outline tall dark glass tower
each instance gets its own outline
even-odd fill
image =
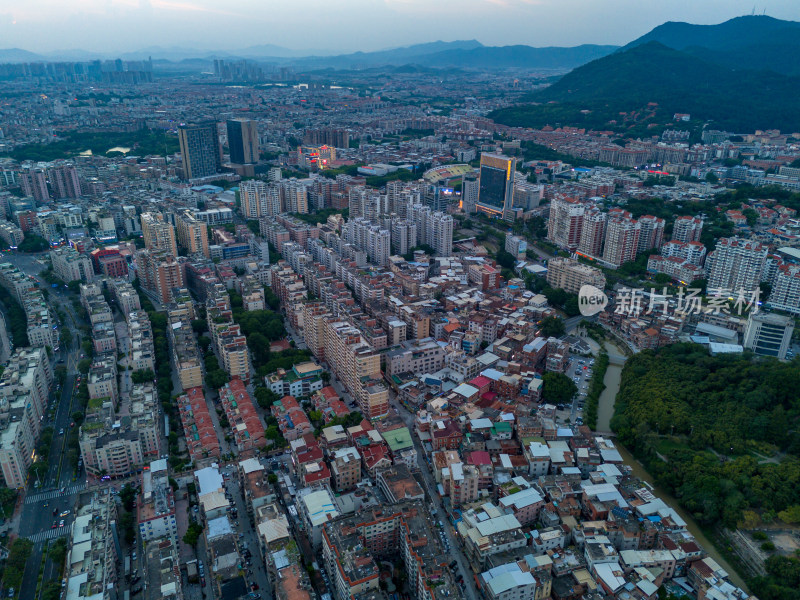
[[[222,150],[219,140],[216,123],[212,122],[194,125],[183,124],[179,126],[178,131],[183,170],[185,179],[193,179],[211,176],[221,171],[222,161]]]
[[[227,121],[227,132],[231,163],[236,164],[250,164],[258,162],[259,154],[258,145],[257,122],[252,120],[238,119]]]
[[[492,215],[500,217],[506,220],[513,220],[513,193],[515,169],[515,159],[501,155],[483,153],[481,157],[479,191],[477,210]]]

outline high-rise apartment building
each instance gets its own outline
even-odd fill
[[[644,215],[638,219],[640,227],[639,239],[638,243],[637,254],[644,252],[653,248],[657,248],[661,246],[663,241],[665,224],[665,220],[651,215]]]
[[[377,223],[382,215],[389,214],[389,195],[382,195],[373,190],[369,190],[361,186],[357,186],[350,189],[348,193],[349,207],[349,214],[350,218],[362,217],[370,221]]]
[[[239,193],[240,209],[242,214],[245,219],[257,219],[268,214],[267,211],[267,201],[270,190],[270,186],[266,182],[258,180],[250,180],[242,182],[239,186]]]
[[[434,248],[436,255],[445,257],[452,255],[453,233],[454,224],[452,216],[439,212],[435,212],[431,215],[430,222],[430,228],[429,243]]]
[[[17,348],[0,379],[0,451],[0,472],[7,487],[13,489],[23,488],[27,482],[29,469],[33,461],[35,448],[42,426],[42,419],[47,406],[49,390],[53,380],[53,373],[44,347],[40,348]]]
[[[283,198],[283,205],[286,212],[293,213],[307,214],[309,212],[308,205],[308,189],[304,183],[294,178],[281,181],[281,187]]]
[[[481,157],[479,192],[477,210],[491,215],[500,217],[508,221],[513,220],[513,202],[516,159],[501,155],[484,153]]]
[[[447,212],[448,200],[447,196],[439,185],[429,185],[425,194],[425,204],[430,207],[432,211]]]
[[[329,128],[316,129],[306,130],[304,137],[304,144],[313,145],[328,145],[337,148],[349,148],[350,137],[347,129]]]
[[[184,287],[184,272],[174,255],[160,251],[138,250],[136,254],[137,272],[143,289],[160,302],[165,304],[172,301],[172,289]]]
[[[789,312],[796,314],[800,314],[800,265],[787,264],[783,264],[778,266],[773,282],[768,304],[772,308]]]
[[[380,353],[364,340],[360,331],[348,322],[331,319],[324,321],[324,337],[325,357],[334,373],[342,380],[357,402],[362,413],[367,419],[378,419],[388,414],[389,408],[388,390],[383,383],[380,366]]]
[[[404,219],[395,219],[392,223],[392,248],[395,254],[403,255],[409,252],[412,248],[416,246],[417,234],[417,228],[415,223]]]
[[[709,291],[716,290],[725,290],[734,294],[743,293],[751,293],[760,286],[762,272],[766,263],[767,247],[759,242],[752,240],[734,238],[719,238],[714,251],[708,258],[710,265],[707,287]]]
[[[72,198],[79,198],[81,195],[81,185],[77,170],[73,165],[65,165],[48,170],[48,172],[54,195],[57,199]]]
[[[186,250],[187,254],[196,254],[200,253],[209,258],[208,235],[207,226],[205,222],[197,219],[194,214],[187,210],[177,217],[177,233],[178,241],[182,248]]]
[[[462,207],[463,212],[468,214],[473,213],[476,211],[480,190],[480,185],[477,174],[473,173],[468,173],[463,176],[462,181]]]
[[[591,207],[586,210],[584,214],[580,240],[578,247],[578,252],[591,257],[601,257],[605,235],[607,218],[607,214],[601,211],[596,207]]]
[[[49,200],[50,196],[47,184],[45,172],[40,169],[25,171],[19,175],[19,180],[23,193],[27,196],[33,196],[36,202],[44,202]]]
[[[703,220],[699,217],[681,216],[676,218],[673,229],[672,239],[685,242],[699,241],[703,225]]]
[[[626,211],[616,209],[609,212],[604,245],[603,260],[616,268],[626,262],[634,260],[637,254],[641,225]]]
[[[439,212],[432,212],[429,207],[414,203],[408,210],[408,220],[416,226],[416,245],[426,244],[434,248],[436,256],[450,256],[452,252],[452,244],[454,224],[452,216]]]
[[[678,257],[690,263],[698,266],[702,266],[705,260],[706,254],[706,249],[704,245],[699,242],[692,242],[686,243],[673,240],[661,245],[661,255],[665,257]]]
[[[243,119],[233,119],[226,122],[231,164],[250,164],[258,162],[259,156],[258,134],[257,129],[257,122],[253,120]]]
[[[221,171],[222,161],[222,149],[219,139],[216,122],[193,125],[182,124],[178,128],[178,133],[184,178],[188,180],[212,176]]]
[[[577,249],[581,240],[585,209],[585,205],[576,199],[567,197],[555,197],[551,203],[548,224],[548,239],[559,247],[570,250]]]
[[[367,229],[367,239],[366,250],[370,261],[378,265],[384,266],[388,263],[388,259],[391,254],[391,234],[389,230],[373,225]]]
[[[153,251],[158,250],[166,252],[174,256],[178,255],[174,227],[169,223],[165,221],[163,215],[159,213],[148,212],[141,215],[141,223],[144,243],[146,248]]]
[[[388,212],[400,215],[401,211],[401,206],[403,198],[403,193],[407,188],[407,183],[400,180],[394,180],[386,183],[386,192]],[[405,217],[405,211],[401,216]]]

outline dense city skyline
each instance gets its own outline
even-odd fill
[[[0,598],[30,600],[790,600],[800,586],[800,259],[800,61],[800,13],[786,0],[751,6],[737,0],[675,1],[657,9],[631,0],[345,0],[288,5],[271,0],[28,0],[0,19],[0,590]]]
[[[84,0],[68,3],[51,0],[34,0],[0,11],[0,38],[5,46],[46,53],[78,49],[100,53],[129,52],[152,46],[183,46],[202,51],[237,50],[266,43],[311,53],[334,53],[376,50],[438,40],[476,39],[486,45],[574,46],[586,43],[622,45],[666,21],[683,21],[711,25],[740,15],[763,12],[778,19],[798,19],[797,4],[789,0],[769,0],[757,5],[745,0],[696,2],[682,0],[642,10],[633,0],[616,0],[603,4],[581,0],[564,3],[551,0],[440,0],[432,4],[421,0],[348,0],[344,3],[307,2],[302,12],[289,5],[267,5],[249,0],[241,0],[223,5],[207,0],[178,1],[164,0]],[[224,33],[237,30],[235,37]]]

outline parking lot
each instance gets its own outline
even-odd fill
[[[570,420],[570,422],[575,422],[582,425],[583,420],[582,413],[584,408],[590,382],[593,372],[595,358],[574,355],[569,358],[569,362],[565,373],[575,384],[578,389],[577,393],[572,400],[571,405],[558,405],[557,417],[562,421]]]

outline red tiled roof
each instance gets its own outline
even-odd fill
[[[311,447],[306,447],[303,451],[297,452],[297,460],[298,464],[303,464],[322,460],[323,456],[323,450],[318,446],[313,446]]]
[[[338,399],[333,399],[329,405],[332,410],[333,414],[338,417],[346,416],[351,412],[347,406],[343,401]]]
[[[321,481],[329,480],[331,476],[330,470],[326,463],[320,461],[319,464],[321,468],[317,471],[311,472],[306,472],[304,475],[304,480],[307,485],[315,483]]]
[[[467,459],[468,464],[477,465],[491,465],[491,458],[488,452],[484,451],[474,451],[468,454]]]
[[[468,382],[471,385],[479,389],[491,384],[491,380],[487,377],[481,375]]]
[[[182,424],[188,449],[192,458],[196,459],[204,457],[205,455],[220,456],[220,445],[201,387],[187,389],[185,393],[178,398],[179,414]]]
[[[242,449],[254,446],[263,447],[266,443],[264,427],[253,404],[252,399],[243,382],[239,378],[234,378],[219,390],[220,400],[238,446]],[[240,427],[243,423],[244,429]]]
[[[373,468],[381,459],[388,459],[386,446],[381,445],[377,445],[360,448],[360,452],[364,461],[366,468],[369,469]]]
[[[339,398],[338,394],[335,389],[331,386],[324,386],[320,391],[323,396],[329,401],[333,399],[337,399]]]

